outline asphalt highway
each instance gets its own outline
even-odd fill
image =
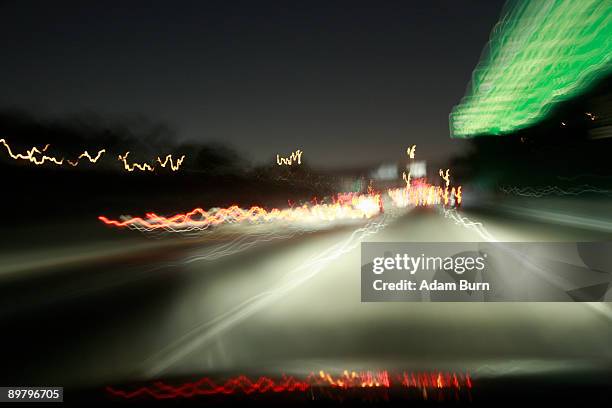
[[[432,209],[392,210],[372,219],[321,228],[244,227],[208,232],[198,237],[147,237],[136,231],[116,230],[104,232],[105,241],[83,239],[45,249],[3,252],[0,292],[3,364],[1,372],[2,384],[38,384],[86,387],[179,376],[195,377],[211,373],[306,373],[320,370],[401,369],[470,371],[476,377],[496,377],[510,374],[563,373],[576,376],[610,371],[612,364],[612,309],[609,303],[360,303],[360,246],[361,242],[544,241],[602,241],[610,236],[604,229],[500,211],[465,208],[456,212],[457,218]],[[107,228],[89,223],[84,229]],[[539,207],[542,213],[550,212],[550,205]]]

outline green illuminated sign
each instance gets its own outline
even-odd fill
[[[512,3],[503,14],[502,18],[493,29],[487,50],[474,72],[470,86],[460,104],[454,107],[450,115],[450,125],[451,137],[466,138],[481,135],[501,135],[532,125],[545,118],[555,104],[578,95],[600,78],[611,72],[612,36],[612,0],[526,0]]]

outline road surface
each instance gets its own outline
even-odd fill
[[[425,370],[440,369],[469,371],[476,376],[496,376],[511,373],[605,371],[612,368],[612,309],[609,303],[360,303],[360,242],[497,241],[597,241],[609,238],[609,231],[530,217],[509,216],[493,211],[459,211],[464,220],[481,223],[477,228],[433,210],[392,210],[371,220],[318,230],[235,229],[194,238],[149,238],[131,230],[111,230],[103,233],[117,238],[105,243],[89,242],[87,236],[50,250],[3,253],[0,318],[3,340],[2,384],[38,384],[86,387],[179,376],[197,377],[209,373],[298,373],[325,370],[392,368]],[[89,225],[85,228],[108,228],[102,225]]]

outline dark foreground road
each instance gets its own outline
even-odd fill
[[[543,241],[601,241],[609,238],[608,231],[487,211],[463,211],[461,215],[483,225],[475,229],[434,211],[414,210],[400,213],[391,211],[373,220],[315,231],[256,229],[236,229],[189,239],[149,239],[131,231],[117,231],[117,244],[88,242],[86,233],[81,241],[43,253],[4,253],[0,291],[0,323],[2,327],[2,384],[40,384],[87,388],[140,380],[185,376],[194,378],[209,373],[305,373],[326,370],[394,369],[470,371],[476,380],[538,374],[608,382],[612,368],[612,309],[609,303],[360,303],[360,243],[364,241]]]

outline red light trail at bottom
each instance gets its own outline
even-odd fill
[[[244,395],[272,393],[304,393],[313,389],[346,391],[359,389],[370,390],[383,390],[392,388],[403,389],[418,389],[426,399],[428,390],[449,390],[459,391],[464,388],[469,391],[472,387],[472,382],[470,374],[442,372],[416,373],[403,372],[394,375],[384,370],[380,371],[351,372],[345,371],[340,375],[334,376],[321,370],[317,375],[313,373],[303,379],[284,375],[276,379],[263,376],[256,379],[252,379],[244,375],[234,377],[218,382],[208,377],[202,378],[194,382],[189,382],[178,385],[171,385],[161,381],[157,381],[148,386],[143,386],[130,391],[109,387],[105,388],[111,396],[127,399],[142,397],[150,397],[156,399],[189,398],[199,396],[243,394]]]

